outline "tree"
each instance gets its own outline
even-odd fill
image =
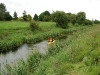
[[[43,20],[47,22],[48,21],[50,20],[50,16],[46,15],[48,16],[44,16]]]
[[[76,17],[77,21],[77,22],[79,25],[83,24],[86,18],[86,16],[85,12],[78,12]]]
[[[94,22],[94,24],[100,24],[100,21],[95,19]]]
[[[28,21],[27,13],[24,9],[23,16],[24,21]]]
[[[16,12],[16,10],[13,15],[14,20],[18,20],[18,17],[16,16],[18,16]]]
[[[32,19],[31,15],[29,13],[28,15],[28,21],[31,21]]]
[[[73,13],[66,13],[66,14],[68,18],[68,22],[71,22],[71,14]]]
[[[43,14],[44,12],[44,16],[50,16],[50,12],[48,11],[44,11]]]
[[[84,24],[85,25],[93,25],[93,22],[91,20],[87,19],[85,19]]]
[[[6,12],[5,15],[5,20],[7,21],[11,21],[12,20],[12,16],[8,13],[10,12]]]
[[[38,20],[38,16],[39,15],[35,14],[33,19],[36,21]]]
[[[46,20],[46,21],[49,21],[50,20],[50,12],[49,11],[45,11],[43,12],[39,15],[39,21],[45,21]],[[48,16],[48,20],[47,20],[47,16]],[[45,17],[46,19],[44,19]],[[46,16],[46,17],[45,16]]]
[[[39,16],[39,21],[43,21],[44,17],[44,13],[41,13]]]
[[[6,6],[2,3],[0,3],[0,18],[1,22],[3,20],[5,20],[5,18]]]
[[[57,12],[53,12],[52,15],[52,20],[56,22],[56,26],[64,28],[67,28],[68,22],[68,17],[65,12],[61,11],[55,11]]]
[[[70,21],[74,26],[76,22],[76,15],[75,14],[71,14]]]

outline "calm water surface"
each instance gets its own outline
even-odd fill
[[[30,53],[32,53],[32,51],[38,50],[40,53],[45,54],[47,53],[48,47],[48,42],[46,41],[41,42],[36,44],[24,44],[15,51],[14,52],[10,51],[10,52],[3,54],[5,53],[1,53],[0,56],[0,69],[3,69],[6,64],[6,63],[10,65],[14,64],[20,59],[24,59],[25,60],[27,58]]]

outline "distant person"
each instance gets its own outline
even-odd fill
[[[52,37],[50,37],[49,42],[53,42],[54,41]]]

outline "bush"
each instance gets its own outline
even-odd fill
[[[95,20],[94,23],[95,24],[100,24],[100,21],[99,20]]]
[[[19,21],[24,21],[23,17],[19,17],[18,20]]]
[[[57,12],[53,12],[52,16],[52,20],[56,22],[56,26],[64,28],[67,28],[68,24],[68,17],[65,12],[61,11],[55,11]]]
[[[39,28],[38,24],[39,25],[40,24],[35,21],[31,21],[30,23],[30,27],[33,32],[34,30]]]
[[[91,20],[86,19],[85,18],[84,25],[93,25],[93,24]]]

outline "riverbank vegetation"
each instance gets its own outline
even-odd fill
[[[29,22],[11,21],[13,22],[1,22],[0,25],[0,50],[1,52],[5,52],[11,50],[13,50],[17,48],[23,44],[24,43],[35,43],[40,41],[49,39],[49,37],[58,37],[62,35],[62,34],[66,34],[66,35],[78,29],[78,28],[82,28],[80,27],[71,27],[68,29],[64,29],[57,27],[56,26],[55,22],[40,22],[39,25],[39,29],[37,30],[31,31],[29,24]]]
[[[59,40],[57,41],[49,47],[47,55],[43,55],[38,53],[39,52],[33,53],[28,57],[26,62],[25,63],[22,59],[18,64],[18,66],[13,67],[13,68],[8,65],[7,66],[8,74],[13,75],[66,75],[64,74],[69,75],[99,75],[100,73],[99,71],[100,67],[100,59],[99,54],[100,56],[100,49],[99,51],[100,45],[99,47],[100,38],[99,40],[100,34],[100,29],[99,31],[100,25],[96,25],[94,26],[90,26],[80,30],[78,30],[75,32],[74,32],[65,39]]]

